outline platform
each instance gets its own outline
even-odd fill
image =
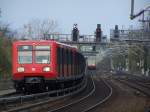
[[[12,93],[16,91],[15,89],[10,89],[6,90],[0,90],[0,96],[7,94],[8,94]]]

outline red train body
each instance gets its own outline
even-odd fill
[[[27,91],[36,86],[43,90],[48,90],[53,88],[57,88],[58,86],[72,84],[73,81],[80,81],[83,79],[85,70],[86,63],[85,62],[84,56],[78,52],[76,48],[71,47],[71,46],[59,43],[55,41],[43,41],[45,40],[39,41],[31,41],[27,40],[29,41],[17,41],[13,43],[12,52],[13,53],[12,60],[12,73],[13,73],[12,77],[15,84],[15,87],[17,91]]]

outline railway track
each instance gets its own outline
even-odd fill
[[[86,96],[79,99],[66,105],[62,106],[58,108],[52,109],[54,110],[50,110],[47,112],[85,112],[92,111],[94,108],[103,103],[107,100],[109,99],[112,94],[112,89],[110,85],[105,81],[101,79],[100,81],[93,81],[94,89],[87,95]],[[104,91],[101,91],[102,90]]]
[[[91,81],[88,79],[90,83],[86,83],[88,84],[83,91],[83,88],[82,88],[79,90],[72,92],[72,94],[68,94],[63,96],[52,98],[54,99],[43,99],[33,102],[35,101],[31,101],[28,105],[23,105],[25,104],[19,106],[15,108],[9,108],[5,111],[10,112],[27,111],[30,112],[50,112],[62,112],[66,111],[75,112],[84,112],[91,111],[99,105],[103,103],[109,99],[111,97],[112,93],[112,89],[108,82],[107,81],[102,79],[98,80],[94,80],[92,79]],[[39,109],[43,108],[42,109],[42,110]],[[47,104],[47,108],[46,106]],[[104,91],[101,91],[102,90]],[[47,109],[44,109],[45,108]]]
[[[150,85],[150,77],[148,77],[142,76],[144,77],[140,76],[135,76],[131,75],[130,77],[132,77],[128,79],[133,80],[137,82],[143,83],[145,85]]]
[[[150,88],[146,85],[138,81],[134,80],[127,80],[119,79],[115,79],[118,81],[124,84],[125,84],[130,87],[133,88],[142,93],[149,97],[150,97]]]
[[[1,102],[0,110],[3,110],[9,112],[13,112],[20,111],[32,108],[33,107],[34,107],[50,102],[52,102],[59,99],[72,95],[76,94],[85,88],[87,83],[87,82],[86,78],[82,83],[70,88],[65,88],[67,89],[60,90],[49,92],[36,94],[30,95],[21,96],[17,97],[5,98],[0,98],[0,104]],[[50,96],[54,96],[55,93],[56,97],[52,97]]]
[[[138,85],[148,89],[150,89],[150,86],[148,85],[146,85],[148,84],[143,81],[142,82],[138,80],[127,79],[129,80],[127,81],[133,82]]]

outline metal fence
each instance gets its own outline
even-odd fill
[[[45,40],[54,40],[62,42],[66,41],[67,42],[71,42],[72,40],[72,35],[70,34],[45,34],[44,37]],[[87,42],[95,42],[95,35],[80,35],[79,37],[78,35],[78,41],[80,42],[84,42],[82,41]]]
[[[141,29],[131,30],[118,30],[117,32],[113,29],[111,29],[110,32],[110,37],[111,39],[126,40],[136,40],[143,41],[141,40],[145,41],[148,40],[146,41],[150,41],[150,31]]]

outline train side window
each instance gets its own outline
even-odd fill
[[[71,74],[71,51],[69,49],[69,77]]]
[[[76,52],[75,59],[75,76],[77,73],[77,54]]]
[[[76,53],[74,53],[74,75],[76,75],[76,70],[77,72],[76,65],[77,61],[76,60]]]
[[[66,51],[68,50],[64,49],[64,57],[63,55],[64,59],[64,74],[66,77],[67,73],[67,52]]]
[[[80,54],[78,54],[78,74],[80,74]]]
[[[69,73],[68,67],[69,69],[69,52],[67,48],[66,50],[66,73],[67,77]]]
[[[63,75],[63,66],[62,53],[62,48],[60,48],[60,73],[62,77]]]
[[[80,73],[81,75],[82,65],[82,64],[83,63],[81,55],[79,57],[79,61],[80,59],[81,61],[80,60],[79,63],[79,69],[80,67],[79,71],[80,69]],[[82,62],[81,64],[81,62],[82,60]]]
[[[76,53],[74,53],[74,75],[76,75]]]
[[[78,70],[77,74],[79,75],[79,54],[78,52],[77,59],[77,63],[78,61],[77,66],[77,70]]]
[[[73,71],[74,67],[74,54],[75,53],[71,52],[71,58],[72,56],[71,63],[71,75],[75,76],[74,75],[74,69]]]
[[[73,75],[75,75],[75,53],[73,51]]]
[[[70,74],[70,71],[69,73],[70,69],[70,52],[68,48],[67,53],[67,73],[68,77]]]
[[[58,75],[60,75],[60,60],[61,62],[60,58],[61,60],[60,49],[58,46],[57,51],[57,67]]]
[[[82,57],[80,53],[80,61],[81,59],[80,64],[80,75],[82,72],[82,66],[84,62],[84,60],[82,60]],[[82,63],[81,64],[81,62],[82,62]]]
[[[73,59],[72,55],[72,51],[70,51],[70,75],[72,75],[72,57]]]
[[[73,71],[74,64],[74,60],[73,62],[74,58],[73,52],[71,52],[71,58],[72,56],[71,61],[71,75],[74,75],[74,69]]]
[[[62,48],[62,59],[61,57],[62,63],[62,76],[64,76],[64,67],[65,63],[64,52],[64,48]]]
[[[78,71],[79,65],[78,56],[78,52],[77,54],[77,76],[79,73],[79,69]]]
[[[77,53],[75,53],[75,75],[77,75]]]

